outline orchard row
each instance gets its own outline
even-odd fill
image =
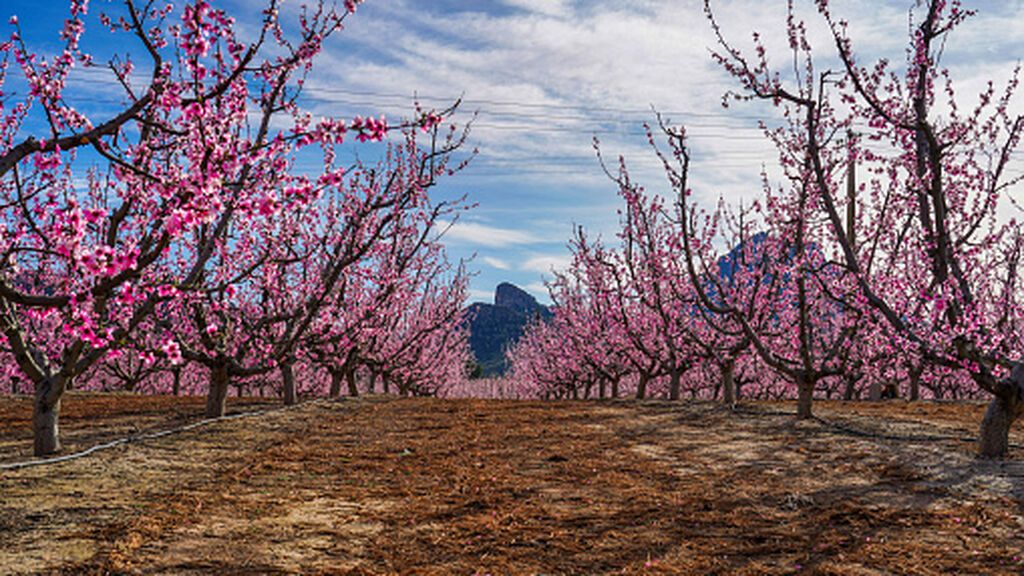
[[[73,0],[60,38],[64,48],[48,58],[29,50],[13,17],[14,34],[1,44],[0,99],[0,368],[12,389],[34,394],[34,453],[44,455],[60,450],[58,420],[62,396],[70,388],[206,392],[208,417],[223,416],[229,390],[255,389],[271,380],[290,404],[301,390],[338,394],[343,383],[353,389],[357,369],[404,393],[428,393],[462,376],[470,354],[460,324],[468,281],[462,266],[450,264],[438,239],[465,203],[432,201],[427,192],[439,178],[458,171],[464,161],[454,158],[466,135],[448,122],[451,112],[416,109],[410,120],[392,125],[383,118],[314,118],[297,105],[303,82],[327,39],[340,31],[357,2],[305,7],[289,22],[271,0],[251,41],[242,41],[233,17],[201,0],[190,2],[177,12],[171,4],[128,2],[90,21],[85,0]],[[88,21],[133,53],[116,55],[104,66],[125,105],[98,118],[77,109],[68,78],[75,67],[100,68],[80,45]],[[379,164],[340,163],[340,148],[372,147]]]
[[[689,182],[692,156],[685,130],[661,120],[647,134],[664,168],[671,194],[654,194],[632,179],[625,160],[605,168],[624,202],[617,237],[603,241],[579,230],[572,241],[573,263],[551,286],[555,317],[551,323],[535,325],[510,353],[513,379],[539,395],[565,397],[659,393],[674,399],[687,392],[735,401],[739,393],[752,397],[798,397],[798,417],[811,418],[814,395],[851,398],[897,392],[913,398],[985,397],[992,400],[980,432],[980,454],[989,457],[1006,454],[1010,426],[1024,411],[1024,291],[1022,284],[1021,177],[1010,169],[1024,126],[1016,94],[1018,70],[1001,89],[990,81],[970,109],[959,104],[951,73],[940,64],[943,53],[953,49],[956,29],[972,14],[955,1],[929,0],[913,8],[905,65],[861,61],[844,22],[834,18],[826,0],[817,0],[818,16],[829,33],[825,50],[812,50],[807,26],[790,9],[785,30],[789,53],[781,69],[770,62],[763,35],[755,34],[750,54],[736,47],[707,1],[704,10],[720,45],[712,58],[737,81],[737,92],[725,95],[727,104],[752,100],[772,104],[779,114],[762,126],[777,150],[778,179],[764,176],[761,197],[743,207],[723,201],[709,210],[696,204]],[[823,51],[834,68],[818,67]]]

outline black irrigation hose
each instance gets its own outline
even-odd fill
[[[966,436],[938,435],[917,434],[901,435],[888,434],[867,431],[851,427],[841,423],[827,420],[817,416],[811,416],[814,420],[828,427],[837,429],[852,435],[863,437],[898,441],[921,442],[957,441],[962,442],[976,442],[977,438]]]
[[[235,414],[214,418],[209,418],[168,430],[131,436],[94,446],[79,452],[57,457],[5,464],[0,464],[0,471],[11,471],[31,467],[70,461],[87,456],[93,453],[123,445],[155,439],[191,430],[214,423],[281,412],[309,405],[313,405],[338,400],[327,400],[319,399],[290,406]],[[812,419],[825,426],[833,428],[855,436],[869,438],[899,441],[919,442],[942,441],[977,442],[975,437],[940,435],[895,435],[866,431],[821,418],[813,415]],[[780,416],[793,417],[795,413],[772,410],[751,410],[735,404],[731,409],[735,413],[758,416]],[[1021,450],[1024,446],[1010,443],[1010,447]]]
[[[825,426],[839,430],[848,434],[860,437],[897,441],[918,442],[952,441],[968,443],[973,443],[978,441],[977,437],[965,436],[939,435],[920,435],[916,434],[904,435],[895,435],[868,431],[852,427],[838,422],[827,420],[818,416],[812,416],[812,419]],[[754,415],[795,416],[795,413],[772,410],[755,410],[745,409],[739,406],[734,406],[733,411],[739,413]],[[1024,449],[1024,445],[1011,443],[1007,446],[1017,449]]]
[[[83,451],[51,458],[33,460],[0,465],[0,471],[12,471],[30,467],[53,464],[70,461],[87,456],[93,453],[126,444],[141,442],[184,432],[215,423],[237,419],[281,412],[313,404],[327,402],[327,400],[319,399],[293,405],[270,409],[239,413],[212,418],[208,418],[179,427],[156,432],[134,435],[90,447]]]

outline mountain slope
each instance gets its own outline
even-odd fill
[[[525,327],[536,318],[549,319],[552,314],[548,308],[538,303],[534,297],[511,283],[502,283],[496,288],[494,304],[474,303],[467,308],[466,320],[470,333],[470,346],[485,376],[501,375],[505,369],[504,353],[507,347],[516,341],[522,334]]]

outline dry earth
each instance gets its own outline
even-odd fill
[[[220,422],[172,436],[128,444],[65,463],[0,472],[0,573],[247,574],[1023,574],[1024,566],[1024,435],[1015,431],[1013,455],[1005,462],[977,462],[963,436],[972,436],[982,409],[974,404],[818,403],[823,421],[796,423],[786,403],[752,403],[737,412],[709,403],[626,402],[530,402],[378,398],[308,403],[295,409]],[[128,396],[74,395],[66,402],[65,435],[72,450],[138,431],[170,428],[199,416],[202,400]],[[0,462],[28,460],[28,400],[0,398]]]

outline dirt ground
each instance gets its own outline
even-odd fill
[[[0,472],[0,574],[588,574],[1024,574],[1024,434],[1015,430],[1012,456],[1004,462],[976,461],[971,442],[983,408],[976,405],[892,402],[847,404],[818,402],[819,421],[795,422],[788,403],[750,403],[737,412],[711,403],[631,402],[522,402],[483,400],[396,399],[378,397],[309,403],[290,410],[220,422],[171,436],[123,445],[69,462]],[[202,400],[124,396],[75,395],[66,402],[63,431],[70,450],[130,433],[174,427],[201,414]],[[0,398],[0,462],[28,460],[28,401]],[[263,409],[264,402],[238,409]]]

